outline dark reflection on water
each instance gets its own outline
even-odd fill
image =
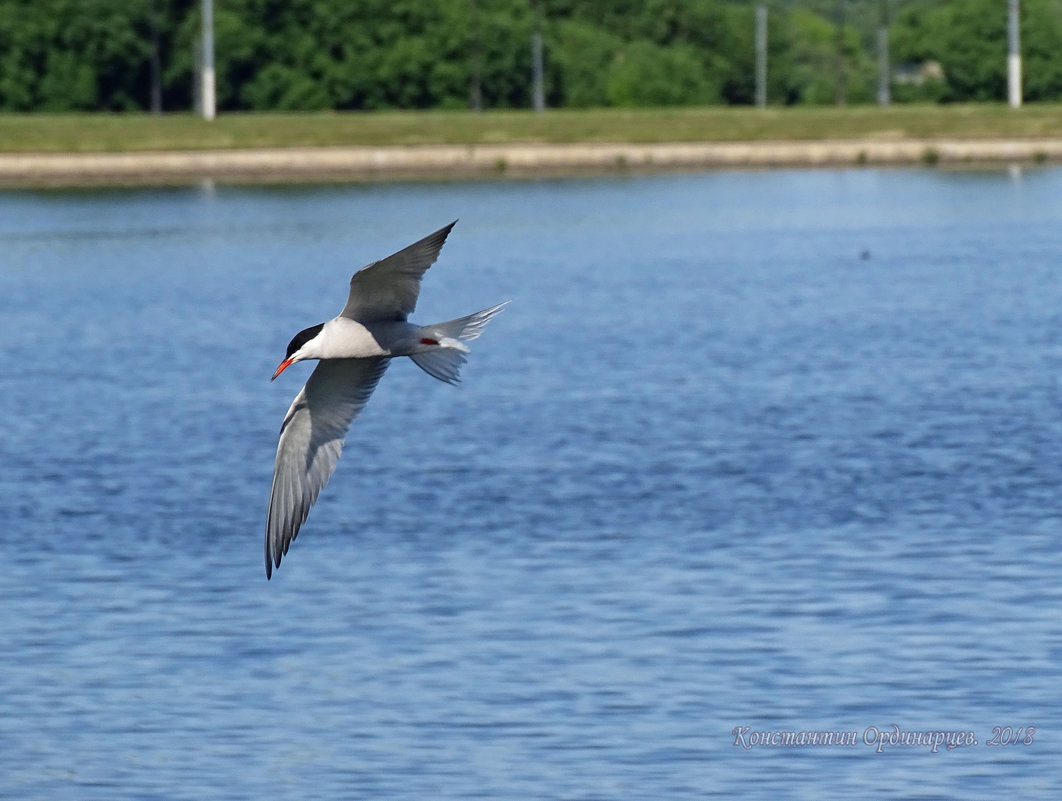
[[[0,195],[1,392],[7,413],[0,444],[4,566],[0,572],[0,796],[15,798],[809,798],[843,794],[924,799],[1005,790],[1025,798],[1057,798],[1058,664],[1062,657],[1058,487],[1062,482],[1061,171],[1024,172],[831,171],[563,181],[276,189],[215,188]],[[278,575],[266,584],[260,559],[265,506],[279,420],[309,368],[267,381],[292,333],[339,311],[351,271],[457,216],[463,218],[426,284],[418,317],[446,319],[511,297],[515,301],[476,344],[460,390],[434,382],[407,363],[392,368],[351,435],[338,471]],[[934,754],[924,747],[735,748],[733,727],[762,731],[887,731],[893,722],[907,731],[972,730],[981,744]],[[1032,745],[988,747],[993,726],[1036,727]]]

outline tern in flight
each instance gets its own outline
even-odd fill
[[[281,562],[320,493],[334,471],[348,427],[366,403],[393,357],[408,356],[430,376],[452,384],[459,382],[459,370],[469,350],[463,343],[478,338],[488,321],[501,311],[504,303],[452,321],[423,326],[407,321],[417,302],[422,276],[436,259],[455,222],[388,257],[364,267],[352,276],[348,302],[338,317],[299,332],[290,342],[284,359],[271,378],[275,379],[294,362],[311,359],[320,360],[285,416],[280,433],[266,524],[265,559],[267,579]]]

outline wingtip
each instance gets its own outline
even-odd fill
[[[271,580],[271,578],[274,567],[279,567],[280,561],[279,555],[275,559],[272,551],[270,539],[268,533],[267,533],[265,541],[265,548],[264,552],[265,558],[265,569],[267,580]]]
[[[429,234],[422,239],[406,248],[407,251],[417,248],[429,247],[433,249],[434,255],[432,262],[433,264],[439,253],[446,242],[454,226],[457,224],[458,220],[456,220]]]

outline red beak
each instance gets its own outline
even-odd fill
[[[271,381],[276,379],[282,372],[294,362],[294,358],[288,358],[283,361],[280,364],[273,375]]]

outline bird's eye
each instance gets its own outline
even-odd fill
[[[323,328],[325,324],[322,323],[299,332],[291,341],[288,346],[285,358],[289,358],[298,350],[309,341],[313,339]]]

